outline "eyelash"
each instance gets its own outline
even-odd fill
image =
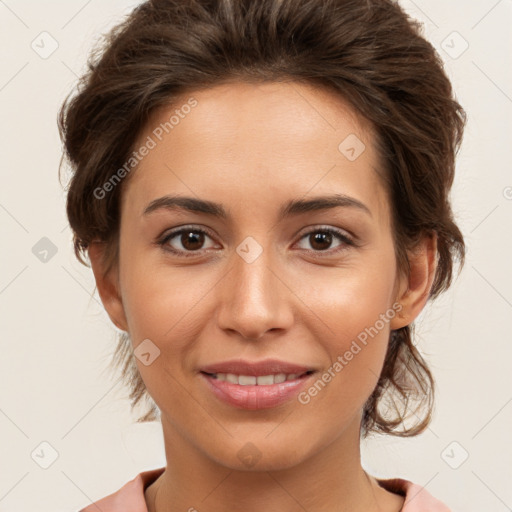
[[[197,256],[201,250],[195,251],[185,251],[177,250],[168,246],[167,243],[178,235],[188,232],[201,233],[213,238],[210,232],[201,228],[190,226],[186,226],[178,229],[167,234],[155,242],[166,251],[171,253],[179,257],[184,257],[184,258]],[[334,228],[319,228],[317,227],[303,234],[300,240],[314,233],[328,233],[333,235],[339,239],[344,244],[333,250],[329,249],[323,251],[317,250],[307,250],[310,252],[321,254],[327,254],[331,255],[346,250],[348,246],[356,246],[355,242],[341,231]]]

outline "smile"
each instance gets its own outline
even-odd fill
[[[239,375],[231,373],[220,373],[206,374],[220,381],[225,381],[233,384],[237,384],[243,386],[248,386],[252,385],[265,386],[272,385],[294,380],[305,375],[312,373],[312,370],[301,374],[290,373],[290,374],[281,373],[262,376],[244,375]]]
[[[212,374],[203,371],[198,374],[207,386],[207,390],[222,402],[233,407],[252,410],[269,409],[293,400],[307,385],[315,372],[310,370],[302,374],[288,374],[282,373],[259,376],[255,376],[220,373]]]

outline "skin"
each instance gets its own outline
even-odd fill
[[[119,265],[104,277],[101,265],[102,244],[92,243],[89,253],[101,299],[113,323],[130,334],[134,348],[148,338],[160,349],[160,355],[148,367],[136,360],[145,385],[161,411],[167,461],[165,472],[145,491],[149,512],[196,509],[211,512],[242,510],[397,512],[402,508],[404,497],[385,490],[361,468],[359,435],[363,405],[373,391],[382,368],[390,332],[413,321],[425,305],[435,271],[436,238],[424,238],[410,257],[411,275],[400,274],[396,265],[390,221],[390,203],[377,170],[380,164],[373,142],[372,127],[338,96],[325,89],[297,83],[250,84],[235,82],[188,94],[182,102],[154,113],[135,147],[192,95],[199,104],[146,155],[124,186],[122,193]],[[401,316],[395,315],[306,406],[294,399],[273,409],[243,411],[218,401],[198,375],[198,366],[235,358],[258,360],[272,357],[317,368],[320,375],[350,348],[352,341],[398,301],[402,304]],[[371,214],[350,206],[302,214],[281,220],[276,217],[280,206],[293,199],[307,199],[336,192],[350,196],[366,204]],[[227,221],[200,213],[162,209],[143,216],[147,204],[166,194],[191,196],[221,203],[232,216]],[[213,232],[194,245],[178,234],[167,245],[195,255],[189,259],[168,253],[154,241],[173,228],[190,224]],[[315,228],[331,227],[352,235],[358,245],[350,246],[335,236],[323,245],[304,233]],[[355,134],[367,147],[355,161],[349,161],[337,147],[350,134]],[[235,250],[250,235],[264,250],[255,261],[248,263]],[[262,458],[250,468],[236,454],[251,442]]]

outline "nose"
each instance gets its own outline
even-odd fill
[[[289,329],[293,322],[293,293],[290,289],[286,277],[274,260],[271,261],[270,254],[264,250],[257,259],[249,263],[235,253],[233,257],[234,261],[230,271],[223,281],[219,286],[217,321],[220,329],[237,332],[244,338],[250,340],[257,340],[264,336],[268,331],[283,330]]]

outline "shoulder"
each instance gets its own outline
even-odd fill
[[[141,472],[117,491],[81,509],[79,512],[96,512],[100,510],[103,512],[147,512],[147,508],[144,496],[145,489],[159,477],[164,472],[165,467],[157,469]]]
[[[452,512],[450,508],[445,504],[431,495],[425,488],[408,480],[401,478],[394,478],[390,479],[376,479],[380,486],[391,492],[394,492],[406,497],[403,507],[400,512]]]

